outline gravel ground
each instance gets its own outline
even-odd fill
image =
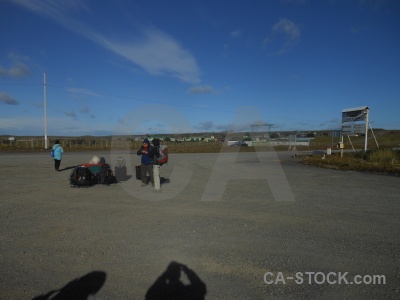
[[[133,167],[139,160],[138,156],[116,151],[100,153],[65,153],[61,166],[62,172],[54,172],[53,162],[48,154],[0,154],[0,229],[0,299],[50,299],[73,294],[72,299],[144,299],[147,292],[172,290],[190,294],[183,299],[400,299],[400,236],[397,231],[400,226],[400,178],[396,177],[330,170],[304,166],[287,152],[204,154],[170,154],[170,163],[161,168],[163,183],[161,193],[155,193],[151,187],[140,187],[141,182],[135,179]],[[119,155],[127,160],[129,179],[110,186],[97,185],[87,188],[71,188],[68,179],[72,167],[80,163],[87,163],[94,154],[102,156],[113,165]],[[366,282],[357,285],[355,275],[366,276],[357,278]],[[373,279],[382,281],[368,284]]]

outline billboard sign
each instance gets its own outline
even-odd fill
[[[342,127],[342,134],[345,135],[358,135],[365,134],[365,124],[343,124]]]
[[[369,110],[370,110],[368,106],[362,106],[364,107],[359,107],[347,109],[342,110],[342,144],[343,142],[343,136],[346,135],[348,136],[353,135],[365,135],[365,143],[364,150],[367,151],[367,139],[369,120]]]
[[[354,108],[350,109],[346,109],[342,111],[342,123],[352,122],[361,121],[365,121],[367,117],[367,115],[369,108],[366,106],[362,107]]]

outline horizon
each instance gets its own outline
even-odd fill
[[[126,134],[104,135],[80,135],[76,136],[72,135],[55,135],[47,136],[48,139],[67,138],[98,138],[111,137],[109,138],[118,137],[129,137],[133,138],[149,136],[150,137],[157,136],[155,137],[164,136],[169,137],[175,135],[177,136],[204,135],[208,134],[213,135],[221,134],[219,135],[227,135],[244,134],[248,133],[255,136],[258,135],[263,135],[271,133],[295,133],[299,134],[304,133],[324,133],[337,132],[342,130],[340,129],[328,129],[326,130],[303,130],[299,131],[293,130],[271,131],[257,131],[259,132],[243,131],[229,132],[225,131],[217,132],[207,132],[185,133],[169,133],[137,134]],[[11,137],[29,137],[33,138],[44,139],[44,135],[20,135],[0,134],[0,138]],[[393,129],[373,128],[373,131],[400,131],[400,129]]]

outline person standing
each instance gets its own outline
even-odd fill
[[[141,155],[141,175],[142,187],[148,185],[147,178],[147,173],[149,174],[152,185],[154,185],[153,168],[153,147],[150,146],[150,142],[146,137],[143,141],[143,145],[141,147],[137,152],[137,155]]]
[[[56,140],[55,144],[53,145],[52,149],[54,152],[54,162],[55,170],[57,171],[61,171],[59,170],[62,158],[64,151],[61,145],[59,140]]]
[[[154,187],[156,192],[157,192],[161,191],[160,180],[160,168],[161,166],[159,162],[158,164],[158,160],[160,156],[159,152],[160,146],[160,140],[156,138],[152,141],[154,147],[152,152],[153,156],[153,167]]]

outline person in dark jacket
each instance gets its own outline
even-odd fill
[[[141,155],[141,174],[142,186],[146,186],[148,185],[147,178],[147,173],[149,174],[152,185],[154,186],[153,165],[153,160],[154,152],[153,148],[150,144],[149,139],[145,138],[141,147],[137,152],[137,155]]]

